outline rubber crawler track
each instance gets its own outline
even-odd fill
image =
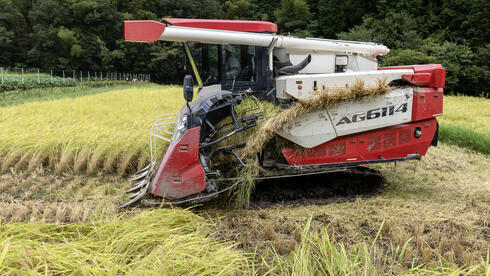
[[[340,202],[352,201],[359,197],[364,198],[374,196],[382,192],[384,188],[385,179],[380,172],[366,167],[349,168],[345,171],[322,174],[303,176],[296,176],[288,178],[264,180],[257,182],[254,190],[251,196],[250,208],[266,208],[277,205],[297,205],[326,204]]]

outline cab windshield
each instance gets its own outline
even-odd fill
[[[221,84],[225,88],[252,86],[256,81],[256,47],[243,45],[218,45],[195,43],[188,43],[192,57],[204,86],[216,84]]]

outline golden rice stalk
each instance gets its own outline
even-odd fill
[[[181,95],[181,88],[176,86],[145,85],[122,89],[118,88],[110,91],[79,97],[71,97],[47,101],[29,102],[19,105],[8,106],[0,108],[0,129],[5,130],[0,132],[0,166],[3,173],[14,167],[32,170],[41,165],[55,170],[59,173],[73,170],[76,174],[85,171],[94,174],[101,170],[108,172],[129,173],[137,169],[137,163],[143,168],[149,160],[148,140],[149,130],[154,120],[162,114],[177,112],[185,102]]]
[[[215,241],[209,234],[211,225],[198,216],[186,210],[168,209],[143,212],[134,217],[120,217],[88,223],[78,223],[65,225],[42,223],[12,224],[0,225],[0,247],[2,251],[0,265],[0,274],[24,274],[35,275],[39,274],[60,275],[120,275],[237,275],[250,274],[251,267],[246,256],[233,248],[233,244]],[[60,211],[60,220],[65,215]]]

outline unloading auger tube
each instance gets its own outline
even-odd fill
[[[341,100],[332,105],[297,114],[275,130],[273,136],[257,155],[256,161],[262,168],[254,180],[259,181],[317,174],[345,172],[344,177],[367,174],[359,165],[420,159],[431,145],[437,146],[438,126],[436,117],[442,115],[442,102],[446,71],[440,64],[378,67],[376,57],[390,53],[387,47],[373,43],[292,37],[276,35],[277,27],[274,23],[259,21],[184,19],[169,18],[162,21],[124,21],[124,39],[133,42],[154,42],[160,40],[183,43],[188,62],[200,87],[197,98],[193,101],[193,76],[187,75],[184,80],[184,97],[187,102],[178,113],[163,116],[156,121],[150,132],[151,163],[138,172],[132,180],[137,183],[126,192],[133,194],[121,208],[129,206],[143,199],[144,204],[162,206],[200,203],[232,190],[246,180],[231,173],[230,166],[245,166],[245,162],[238,153],[251,139],[233,139],[238,134],[243,135],[268,118],[254,110],[236,109],[242,102],[243,94],[252,95],[261,101],[267,101],[286,110],[296,107],[299,101],[328,96],[341,88],[348,94],[350,88],[361,82],[370,91],[378,85],[377,94],[348,101]],[[147,194],[163,198],[153,201],[146,199]],[[196,47],[200,54],[194,57],[189,47]],[[204,82],[200,74],[210,74]],[[228,64],[230,55],[234,55],[235,60]],[[215,52],[211,52],[211,47],[201,45],[214,45]],[[219,68],[208,68],[211,64]],[[235,50],[227,48],[235,45]]]

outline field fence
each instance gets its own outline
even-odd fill
[[[67,70],[43,70],[36,68],[22,68],[0,67],[0,90],[6,91],[11,90],[37,88],[49,87],[76,86],[85,82],[106,82],[117,81],[140,82],[151,82],[151,74],[119,72],[93,71]]]

